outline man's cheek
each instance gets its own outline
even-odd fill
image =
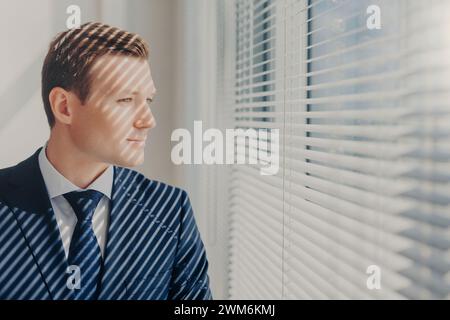
[[[133,112],[122,109],[118,110],[116,109],[108,118],[108,125],[114,128],[114,130],[118,131],[119,132],[123,132],[125,128],[129,127],[129,124],[132,123],[132,113]]]

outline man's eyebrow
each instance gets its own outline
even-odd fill
[[[152,98],[157,94],[157,90],[155,90],[157,89],[153,90],[152,94],[148,95]],[[140,93],[137,91],[132,91],[131,94],[134,95],[136,95]]]

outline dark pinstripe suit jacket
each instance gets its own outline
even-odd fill
[[[106,247],[99,299],[134,299],[145,300],[168,299],[212,299],[207,271],[208,263],[204,247],[193,214],[187,193],[183,190],[163,183],[148,179],[136,172],[125,168],[114,167],[114,181],[110,211],[110,220]],[[38,164],[39,149],[33,156],[13,167],[0,170],[0,299],[70,299],[72,292],[67,286],[69,271],[59,230]]]

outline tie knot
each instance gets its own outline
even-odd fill
[[[89,221],[91,220],[97,206],[103,195],[101,192],[94,190],[87,190],[79,192],[76,191],[70,192],[63,195],[69,203],[73,209],[77,217],[78,221]]]

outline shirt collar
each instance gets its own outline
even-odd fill
[[[89,189],[98,191],[102,193],[110,199],[111,199],[113,180],[113,166],[109,166],[102,174],[85,189],[82,189],[75,185],[60,173],[54,167],[49,161],[46,155],[46,151],[47,143],[41,150],[39,157],[39,165],[50,199],[63,195],[66,193],[74,191],[81,191]]]

